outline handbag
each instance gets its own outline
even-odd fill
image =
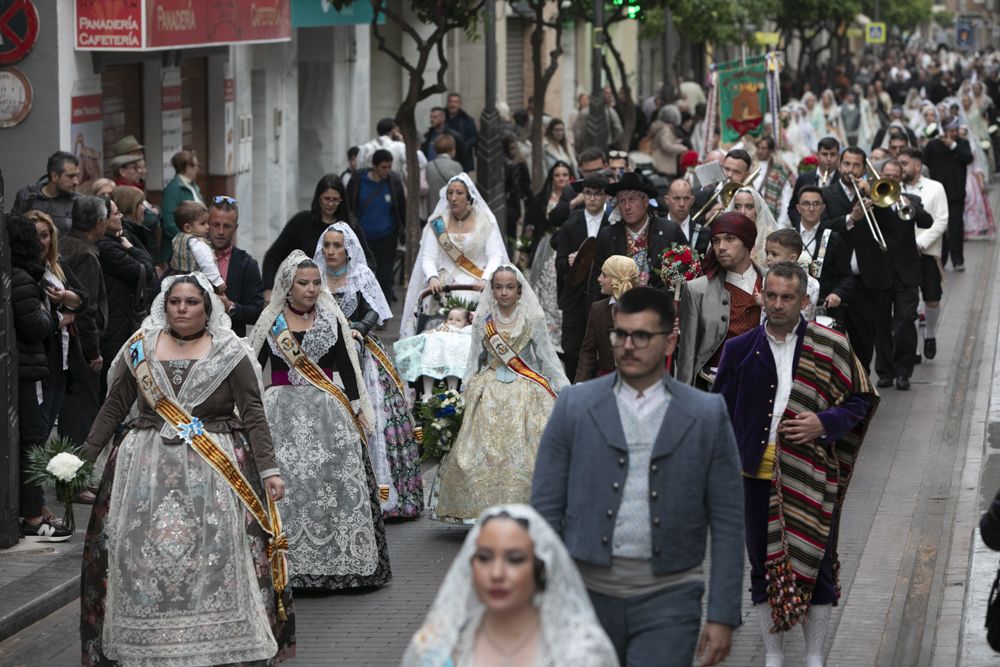
[[[987,631],[987,642],[994,650],[1000,652],[1000,568],[998,568],[997,574],[993,582],[989,596],[985,624]]]

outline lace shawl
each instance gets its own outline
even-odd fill
[[[348,316],[354,312],[357,307],[357,292],[361,293],[367,302],[379,315],[379,325],[393,317],[391,308],[373,272],[368,266],[360,241],[350,226],[342,221],[329,226],[319,237],[313,258],[320,270],[324,283],[328,285],[328,269],[323,252],[323,239],[329,231],[336,231],[343,234],[348,260],[348,272],[346,292],[340,302],[342,311]]]

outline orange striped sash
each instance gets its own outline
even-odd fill
[[[445,223],[442,218],[438,217],[431,221],[430,224],[442,249],[456,265],[471,275],[478,279],[482,279],[484,271],[465,256],[459,248],[455,246],[447,232],[447,228]]]
[[[517,374],[538,384],[546,390],[555,399],[556,394],[546,378],[529,367],[500,335],[491,316],[487,316],[485,327],[486,335],[484,339],[485,344],[491,349],[496,356],[500,358],[509,369]]]

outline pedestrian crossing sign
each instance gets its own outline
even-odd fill
[[[886,24],[883,22],[871,22],[866,27],[865,41],[869,44],[886,44]]]

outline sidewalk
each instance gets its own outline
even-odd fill
[[[90,505],[73,504],[76,523],[76,533],[69,541],[61,543],[28,543],[23,540],[14,547],[0,551],[0,641],[4,640],[76,599],[80,592],[80,578],[84,538],[91,511]],[[63,507],[48,492],[48,505],[57,516],[62,516]]]

